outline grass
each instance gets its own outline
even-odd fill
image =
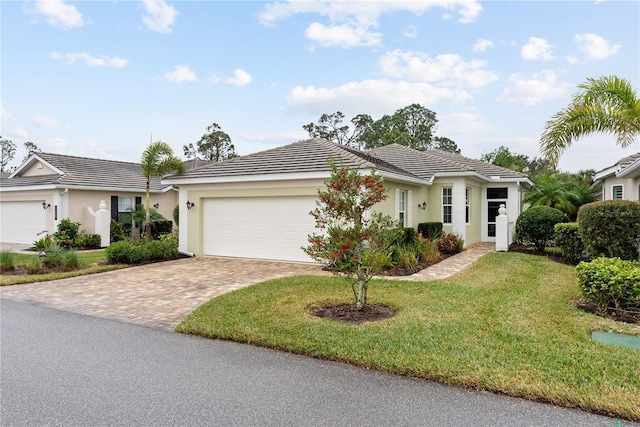
[[[391,306],[397,310],[396,316],[387,320],[359,325],[346,324],[309,315],[309,307],[349,302],[353,299],[349,286],[341,279],[329,277],[294,277],[269,281],[215,298],[194,311],[176,329],[181,332],[247,343],[470,388],[486,390],[634,420],[640,420],[640,353],[636,350],[605,345],[592,341],[589,334],[594,329],[640,335],[640,329],[583,312],[573,307],[572,300],[580,297],[572,267],[555,263],[545,257],[514,253],[491,253],[466,270],[445,280],[429,282],[375,280],[369,289],[369,302]]]
[[[60,279],[104,272],[128,267],[129,266],[120,264],[108,265],[101,264],[106,261],[105,250],[96,250],[94,251],[80,251],[76,252],[80,269],[62,272],[52,272],[41,274],[21,274],[19,275],[7,273],[0,275],[0,286],[40,282]],[[38,255],[35,251],[34,254],[11,253],[13,264],[16,269],[22,269],[31,270],[37,263]]]

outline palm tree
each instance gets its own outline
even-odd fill
[[[174,156],[173,151],[167,143],[161,141],[157,141],[149,145],[142,154],[141,167],[146,180],[145,226],[146,240],[149,241],[152,239],[150,216],[150,182],[153,177],[161,177],[172,172],[180,172],[184,171],[184,164],[181,159]]]
[[[595,133],[610,133],[616,135],[618,145],[626,147],[632,144],[636,137],[640,136],[640,100],[628,80],[614,76],[602,76],[598,78],[588,78],[586,82],[579,85],[580,91],[573,95],[572,101],[567,108],[560,111],[549,120],[541,137],[540,146],[541,150],[556,169],[560,154],[573,143],[575,139]]]
[[[564,179],[556,173],[538,178],[534,183],[533,187],[529,191],[522,202],[528,203],[532,206],[547,206],[558,209],[570,216],[577,211],[574,202],[579,196],[575,191],[575,186],[570,182]]]

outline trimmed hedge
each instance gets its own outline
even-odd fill
[[[578,285],[587,301],[594,304],[599,314],[604,314],[609,308],[622,309],[633,307],[640,302],[640,262],[623,260],[616,258],[598,258],[588,263],[582,262],[576,268],[576,274]]]
[[[516,222],[514,240],[524,244],[533,244],[539,252],[543,252],[548,243],[554,239],[554,228],[556,224],[570,222],[566,214],[557,209],[546,206],[532,207],[521,213]]]
[[[578,223],[559,223],[554,226],[554,241],[556,246],[560,248],[563,256],[567,261],[575,265],[580,261],[582,254],[585,249],[585,246],[580,237],[578,231]]]
[[[422,234],[423,237],[428,239],[433,240],[437,239],[443,236],[443,222],[426,222],[424,223],[419,223],[417,227],[418,233]]]
[[[155,240],[150,242],[140,241],[122,241],[111,244],[105,251],[107,259],[110,264],[138,264],[157,261],[169,260],[178,258],[178,248],[173,241],[163,241]]]
[[[640,257],[639,253],[640,237],[640,202],[617,200],[610,200],[591,203],[581,206],[578,212],[579,234],[585,244],[588,254],[594,256],[605,256],[613,258],[618,257],[625,260],[636,260]]]

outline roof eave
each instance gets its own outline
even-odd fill
[[[638,159],[626,167],[616,174],[617,177],[622,178],[628,176],[634,172],[639,171],[640,171],[640,159]]]
[[[19,176],[20,172],[26,169],[33,164],[36,160],[41,162],[51,169],[56,173],[60,175],[64,175],[64,171],[61,170],[34,153],[13,172],[7,179],[10,179]]]

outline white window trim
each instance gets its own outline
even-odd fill
[[[453,223],[453,187],[446,186],[448,187],[443,187],[442,186],[440,198],[441,196],[441,216],[443,224],[445,224],[449,225]],[[451,199],[451,203],[449,204],[445,204],[444,201],[444,195],[445,189],[449,189],[449,196]],[[450,220],[449,222],[445,222],[445,206],[448,206],[450,209]]]
[[[612,200],[624,200],[624,185],[622,184],[613,184],[611,187]],[[620,199],[616,199],[615,196],[615,189],[616,187],[620,187],[620,191],[621,195]]]

